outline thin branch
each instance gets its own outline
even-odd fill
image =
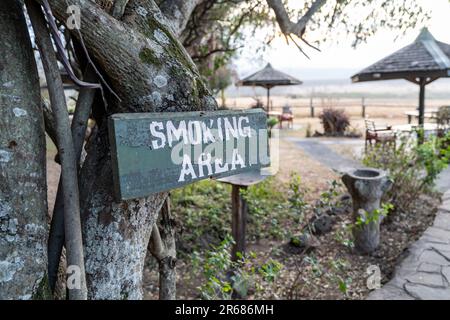
[[[318,48],[312,45],[303,38],[306,26],[316,12],[318,12],[321,8],[328,0],[315,0],[311,6],[308,10],[297,22],[293,22],[290,18],[286,9],[282,1],[280,0],[266,0],[270,8],[274,11],[276,19],[281,30],[284,35],[292,40],[297,47],[303,54],[309,58],[304,51],[299,45],[292,37],[292,35],[298,36],[304,43],[310,47],[320,51]]]
[[[244,47],[245,46],[238,46],[240,47],[232,48],[218,48],[214,49],[203,55],[194,55],[190,57],[195,61],[196,60],[202,60],[207,58],[216,53],[220,53],[233,52],[240,49]]]
[[[61,161],[62,181],[64,192],[64,221],[66,238],[67,264],[74,268],[74,287],[68,287],[69,298],[77,300],[87,300],[87,292],[81,227],[80,214],[77,170],[74,145],[69,125],[69,117],[66,104],[63,85],[59,71],[56,57],[53,46],[46,24],[45,18],[40,6],[33,0],[26,0],[25,2],[35,35],[47,81],[51,105],[56,125],[56,134]]]
[[[91,88],[99,88],[101,91],[103,99],[105,106],[107,106],[106,97],[105,99],[102,86],[98,84],[87,83],[80,80],[75,76],[66,56],[64,52],[63,46],[59,37],[58,30],[51,8],[47,0],[42,0],[42,4],[44,9],[44,12],[49,23],[51,33],[61,59],[66,70],[74,83],[80,87]],[[93,62],[85,45],[79,28],[76,29],[79,35],[80,42],[88,60],[91,65],[95,71],[98,77],[105,86],[120,103],[121,99],[108,84],[104,79],[98,69]],[[67,8],[69,6],[66,0]]]
[[[65,239],[64,226],[64,202],[62,180],[60,177],[50,228],[48,243],[48,264],[49,284],[52,291],[54,291],[56,284],[60,259]],[[71,130],[73,139],[77,167],[78,169],[88,122],[95,94],[95,90],[88,88],[82,88],[79,93],[71,126]],[[83,79],[89,81],[96,81],[96,75],[89,64],[84,74]]]
[[[301,52],[304,56],[305,55],[309,60],[310,58],[304,51],[301,47],[295,40],[291,34],[288,35],[288,36],[291,40]]]
[[[48,24],[50,28],[50,32],[54,41],[61,61],[69,76],[73,82],[77,85],[81,87],[94,88],[101,88],[100,84],[89,83],[82,81],[76,77],[66,56],[64,51],[64,47],[59,36],[58,32],[58,28],[56,24],[55,20],[52,14],[51,9],[47,1],[48,0],[42,0],[44,11]]]
[[[314,49],[320,52],[322,51],[317,47],[311,44],[302,37],[299,38],[305,43],[305,44]]]

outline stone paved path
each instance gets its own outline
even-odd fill
[[[407,256],[397,267],[395,273],[394,278],[381,288],[373,292],[369,295],[368,299],[372,300],[389,299],[411,300],[415,299],[426,300],[450,300],[450,190],[443,195],[443,202],[438,212],[433,226],[429,227],[418,241],[416,242],[408,249]]]
[[[381,288],[372,292],[367,299],[372,300],[450,300],[450,168],[442,172],[437,182],[437,189],[444,193],[442,203],[437,214],[433,225],[427,229],[419,240],[409,247],[404,256],[406,257],[397,267],[393,278]],[[322,139],[302,139],[286,138],[300,147],[308,154],[326,166],[340,172],[344,171],[348,168],[362,166],[357,161],[343,157],[326,146],[330,142]],[[352,143],[347,140],[335,139],[336,143]],[[355,140],[355,148],[359,140]]]
[[[306,152],[310,156],[318,161],[322,164],[338,172],[344,172],[348,169],[354,168],[358,168],[362,167],[361,163],[353,159],[347,158],[342,156],[326,146],[333,142],[332,140],[328,140],[312,138],[308,138],[304,139],[287,137],[285,139],[292,142],[298,146]],[[333,143],[348,144],[354,144],[356,149],[362,143],[358,140],[342,139],[336,139]]]

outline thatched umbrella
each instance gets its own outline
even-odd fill
[[[238,85],[245,86],[258,86],[263,87],[267,89],[267,111],[269,111],[270,105],[270,91],[273,87],[278,86],[282,86],[299,85],[303,83],[301,81],[293,77],[275,69],[268,63],[265,68],[245,78],[238,83]]]
[[[370,66],[360,72],[352,77],[352,82],[397,79],[405,79],[419,85],[420,86],[419,105],[419,125],[424,125],[425,103],[425,86],[439,78],[450,76],[450,45],[442,42],[436,41],[427,28],[423,28],[414,42]]]

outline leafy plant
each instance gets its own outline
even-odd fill
[[[325,108],[319,116],[322,123],[325,135],[334,136],[343,136],[346,130],[350,125],[350,119],[343,109],[337,109],[331,107]]]
[[[199,287],[200,292],[202,299],[231,299],[232,287],[230,280],[227,276],[227,271],[233,266],[233,262],[231,260],[231,248],[234,243],[232,237],[228,235],[218,246],[211,245],[212,249],[207,251],[205,259],[202,265],[203,274],[206,280],[204,284]]]
[[[392,204],[388,203],[383,203],[381,208],[380,209],[376,209],[371,212],[364,211],[364,214],[357,217],[355,224],[357,227],[361,227],[365,225],[369,225],[371,223],[375,223],[379,222],[381,217],[386,217],[389,213],[389,212],[393,210],[394,206]]]
[[[294,221],[297,223],[302,223],[304,218],[305,211],[307,210],[309,206],[305,199],[305,197],[307,190],[303,186],[301,177],[297,173],[293,173],[290,180],[289,185],[289,191],[288,189],[289,196],[288,200],[291,208],[295,212]]]
[[[270,178],[261,183],[250,187],[246,190],[241,191],[241,193],[247,202],[248,204],[249,221],[247,235],[249,239],[257,240],[261,238],[272,238],[279,239],[283,238],[285,232],[280,222],[287,214],[286,197],[276,184],[274,179]]]
[[[229,234],[218,246],[211,246],[211,249],[207,251],[203,263],[198,253],[193,257],[196,261],[195,266],[201,269],[206,282],[198,288],[202,299],[230,299],[235,295],[246,298],[252,286],[260,292],[271,289],[269,284],[274,282],[282,269],[283,265],[277,261],[271,259],[259,266],[255,263],[256,258],[256,254],[251,252],[247,255],[241,253],[237,253],[238,261],[232,261],[231,256],[231,248],[235,242]]]
[[[341,183],[336,180],[332,180],[329,184],[328,189],[320,194],[319,199],[315,203],[313,210],[316,215],[334,209],[332,208],[340,207],[341,203],[337,199],[340,193],[340,188],[342,187]]]
[[[351,225],[349,224],[343,224],[341,228],[335,233],[335,240],[340,244],[350,249],[354,249],[354,242],[351,233]]]

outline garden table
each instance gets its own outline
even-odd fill
[[[405,112],[406,117],[407,115],[408,120],[408,124],[411,124],[413,117],[416,118],[420,117],[419,116],[419,111],[409,111]],[[426,112],[425,111],[424,118],[435,119],[437,115],[438,111],[437,109],[433,109]]]

